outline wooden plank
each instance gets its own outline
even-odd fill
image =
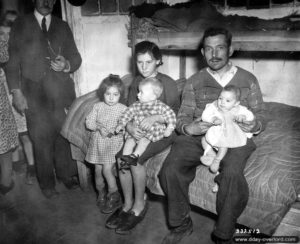
[[[293,204],[290,209],[282,220],[280,224],[276,230],[274,234],[274,236],[300,236],[300,202],[297,202]],[[296,242],[299,243],[300,243],[300,242]]]
[[[236,50],[245,51],[300,51],[300,31],[246,31],[244,32],[233,32],[233,44]],[[168,50],[195,50],[199,48],[199,44],[203,34],[203,32],[161,32],[155,35],[151,35],[146,39],[156,43],[161,49]],[[137,43],[143,40],[137,38]]]
[[[77,161],[78,174],[80,186],[83,191],[86,191],[88,188],[88,170],[86,165],[82,162],[81,161]]]
[[[185,51],[181,51],[181,54],[179,58],[180,59],[179,62],[180,64],[179,67],[180,65],[179,70],[179,78],[186,78],[186,55]]]

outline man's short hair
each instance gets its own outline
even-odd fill
[[[230,47],[232,42],[232,34],[228,30],[224,28],[219,28],[213,27],[205,30],[201,41],[201,48],[205,47],[204,46],[205,39],[212,36],[220,35],[224,35],[227,43],[228,47]]]

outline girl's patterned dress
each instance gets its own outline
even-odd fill
[[[100,164],[115,163],[116,161],[115,156],[121,149],[123,145],[124,139],[122,134],[110,137],[102,137],[99,131],[96,131],[97,124],[100,124],[106,128],[109,132],[113,133],[117,125],[118,120],[127,107],[125,105],[118,103],[114,106],[110,106],[103,102],[99,102],[93,106],[92,110],[89,114],[86,119],[86,125],[88,129],[92,131],[89,143],[88,149],[85,160],[90,163],[95,164]]]
[[[14,148],[18,145],[18,135],[16,123],[13,114],[11,105],[8,98],[7,92],[5,86],[6,79],[4,71],[1,67],[0,70],[0,154],[5,153]],[[7,41],[0,40],[0,63],[4,63],[8,61],[7,45]]]

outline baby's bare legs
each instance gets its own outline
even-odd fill
[[[218,148],[218,151],[216,157],[214,158],[212,163],[210,167],[211,172],[216,173],[216,176],[218,173],[220,172],[218,172],[221,160],[223,159],[226,154],[228,150],[228,148],[227,148],[222,147]],[[218,191],[218,185],[216,182],[215,184],[212,189],[212,190],[214,193]]]
[[[129,154],[133,153],[134,147],[136,146],[136,142],[134,138],[127,138],[127,140],[125,142],[123,150],[123,155],[131,155]]]
[[[218,150],[217,154],[212,163],[210,166],[210,170],[214,173],[217,173],[218,172],[221,160],[223,159],[226,154],[228,150],[228,148],[223,147],[219,147]]]
[[[150,142],[151,141],[146,138],[141,138],[140,140],[136,142],[132,142],[132,140],[127,140],[123,152],[123,156],[122,154],[121,159],[128,167],[128,165],[132,165],[136,166],[137,165],[139,156],[143,154],[145,151]],[[124,165],[120,168],[124,169]],[[136,147],[133,146],[137,145],[136,146]]]
[[[142,138],[141,138],[137,144],[137,146],[134,151],[133,154],[137,156],[139,156],[143,154],[150,143],[150,140],[144,137]]]
[[[205,165],[210,167],[213,162],[213,160],[216,156],[216,154],[211,145],[206,141],[205,137],[202,137],[202,141],[201,139],[203,150],[204,148],[204,152],[203,156],[200,157],[200,161]]]

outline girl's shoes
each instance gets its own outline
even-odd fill
[[[122,206],[122,199],[120,193],[117,191],[110,193],[107,194],[107,197],[105,205],[101,212],[107,214],[111,213],[117,209]]]
[[[33,185],[35,180],[35,166],[33,165],[28,165],[27,167],[26,178],[25,183],[28,185]]]
[[[107,197],[107,193],[105,188],[104,188],[100,191],[99,191],[96,203],[100,211],[103,212],[101,211],[105,208],[106,204]]]
[[[5,186],[1,184],[0,185],[0,192],[3,196],[4,195],[13,189],[14,185],[14,181],[12,181],[10,185],[11,186]]]

